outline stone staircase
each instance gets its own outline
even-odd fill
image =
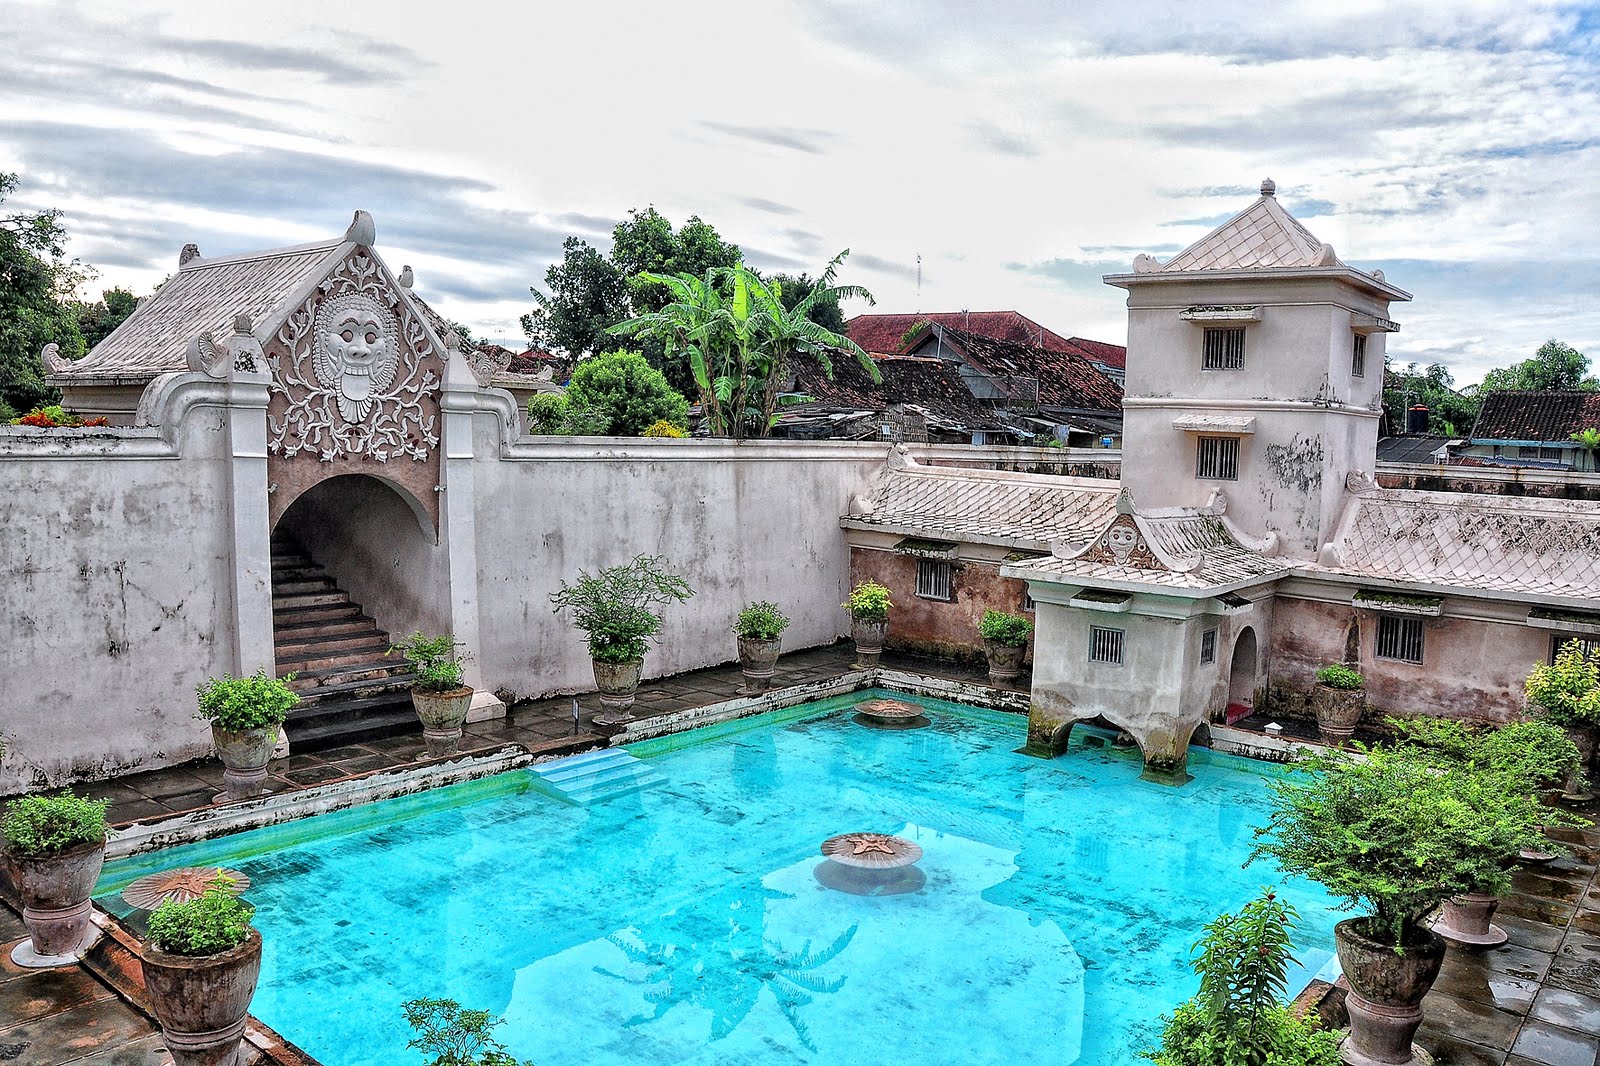
[[[290,685],[302,698],[284,724],[292,753],[323,750],[386,736],[421,732],[421,725],[412,708],[408,688],[414,677],[403,658],[387,656],[390,638],[293,539],[279,533],[272,539],[272,594],[277,676],[295,675]]]
[[[606,748],[534,765],[530,768],[536,790],[576,806],[585,806],[644,790],[662,782],[666,779],[648,763],[619,748]]]

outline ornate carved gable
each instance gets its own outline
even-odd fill
[[[1152,570],[1164,570],[1169,569],[1157,556],[1131,514],[1119,513],[1101,534],[1079,558],[1087,561],[1110,565]]]

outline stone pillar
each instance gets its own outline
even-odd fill
[[[1148,731],[1138,737],[1144,761],[1142,779],[1175,786],[1186,784],[1194,778],[1186,771],[1188,744],[1197,723],[1189,722],[1174,722]]]
[[[1036,757],[1048,759],[1058,757],[1066,751],[1070,729],[1077,719],[1065,708],[1048,706],[1046,701],[1036,698],[1030,704],[1026,744],[1019,752]]]
[[[267,470],[267,411],[271,378],[262,361],[255,369],[229,371],[226,416],[230,447],[229,486],[233,532],[232,588],[236,628],[235,671],[241,677],[264,667],[270,675],[276,672],[272,604],[270,489]]]

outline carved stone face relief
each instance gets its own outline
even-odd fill
[[[1118,524],[1112,526],[1107,532],[1106,545],[1117,565],[1127,565],[1129,557],[1140,540],[1137,530],[1128,526]]]
[[[313,366],[317,379],[326,387],[336,392],[338,409],[345,422],[356,423],[365,420],[373,405],[374,393],[384,393],[394,381],[399,356],[398,331],[393,315],[371,298],[359,293],[350,293],[326,300],[318,311]]]
[[[1163,566],[1157,559],[1131,517],[1124,514],[1115,518],[1101,539],[1086,555],[1086,559],[1104,564],[1145,569],[1159,569]]]

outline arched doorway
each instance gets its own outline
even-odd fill
[[[1229,724],[1253,713],[1258,667],[1257,642],[1253,628],[1247,626],[1241,631],[1236,640],[1230,664],[1228,684],[1228,700],[1225,719]]]

